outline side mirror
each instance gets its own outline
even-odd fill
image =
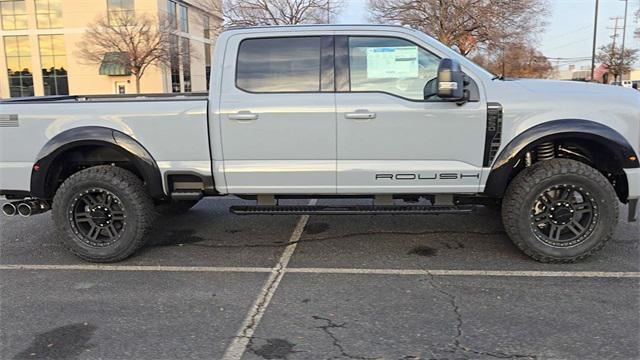
[[[437,94],[439,98],[454,101],[459,101],[465,99],[465,93],[464,89],[465,85],[464,80],[464,73],[462,72],[460,64],[456,61],[451,59],[446,58],[441,60],[438,68],[437,87]]]

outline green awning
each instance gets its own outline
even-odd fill
[[[99,71],[99,75],[120,76],[127,76],[131,75],[130,68],[126,65],[128,62],[128,57],[126,53],[120,52],[111,52],[104,55]]]

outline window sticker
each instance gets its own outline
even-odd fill
[[[418,46],[406,46],[402,47],[385,47],[367,48],[366,54],[367,58],[367,78],[373,79],[386,78],[417,78],[419,75],[418,50]]]

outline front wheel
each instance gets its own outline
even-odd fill
[[[511,183],[503,200],[502,216],[505,230],[516,246],[529,256],[541,262],[568,263],[581,260],[599,251],[612,236],[618,221],[618,200],[614,189],[607,179],[595,169],[583,163],[567,159],[554,159],[537,163],[521,172]]]
[[[53,215],[60,239],[65,246],[73,253],[84,260],[94,262],[116,262],[127,258],[144,244],[145,235],[152,223],[154,212],[152,200],[139,178],[127,170],[113,166],[96,166],[78,172],[67,178],[56,192],[53,203]]]

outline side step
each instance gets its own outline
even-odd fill
[[[203,192],[201,191],[173,191],[170,196],[173,200],[177,201],[198,200],[202,199],[203,197]]]
[[[473,212],[476,208],[476,205],[445,206],[405,205],[392,205],[388,206],[374,205],[368,206],[364,205],[346,206],[324,206],[316,205],[284,206],[259,205],[255,206],[234,206],[230,207],[230,212],[239,215],[302,215],[306,214],[319,215],[391,215],[395,214],[400,215],[410,215],[415,214],[428,215],[451,214],[465,214]]]

